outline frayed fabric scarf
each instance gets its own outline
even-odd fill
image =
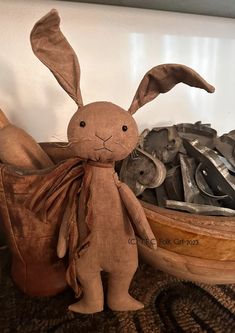
[[[85,167],[84,162],[77,158],[73,158],[61,163],[51,171],[44,175],[43,179],[36,185],[36,189],[32,196],[26,200],[25,205],[31,211],[44,223],[52,223],[59,218],[61,222],[60,227],[64,229],[66,233],[67,239],[69,258],[69,263],[66,274],[66,278],[68,283],[74,290],[78,297],[81,293],[81,289],[76,278],[75,264],[78,251],[78,200],[82,185],[87,187],[84,190],[86,194],[85,197],[86,199],[84,203],[86,205],[85,209],[87,219],[89,216],[88,210],[89,202],[89,183],[88,179],[91,179],[91,175],[86,174],[86,180],[83,185],[83,179]]]

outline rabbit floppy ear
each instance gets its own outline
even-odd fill
[[[133,114],[141,107],[152,100],[156,97],[161,93],[165,93],[172,89],[178,83],[182,82],[190,86],[197,87],[205,90],[210,93],[214,92],[214,87],[209,84],[196,72],[192,69],[184,65],[176,64],[164,64],[155,67],[146,73],[141,82],[137,90],[128,112]]]
[[[60,30],[60,18],[57,11],[54,9],[38,21],[33,28],[30,36],[31,44],[34,53],[50,70],[52,72],[59,83],[63,88],[79,106],[83,105],[80,88],[80,66],[76,54]]]

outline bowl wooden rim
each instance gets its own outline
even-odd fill
[[[223,261],[202,259],[184,255],[180,255],[162,248],[159,248],[155,251],[149,248],[138,238],[138,249],[140,258],[154,267],[158,269],[182,279],[191,281],[196,282],[214,284],[230,284],[235,283],[235,261]]]
[[[153,232],[158,242],[158,247],[170,251],[179,255],[185,255],[195,258],[222,261],[231,261],[235,260],[235,219],[222,217],[207,216],[203,216],[186,213],[160,208],[147,203],[141,202],[145,211],[146,216]]]
[[[181,212],[173,210],[163,208],[141,201],[140,201],[143,207],[148,218],[149,218],[153,221],[170,226],[173,228],[180,229],[188,231],[197,232],[201,234],[208,235],[219,238],[230,239],[235,240],[235,217],[209,216],[199,215],[188,213]]]

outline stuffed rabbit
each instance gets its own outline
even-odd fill
[[[128,111],[113,103],[101,101],[83,105],[79,82],[80,78],[80,70],[77,56],[59,29],[60,19],[56,10],[53,10],[36,23],[31,33],[31,42],[34,53],[51,71],[59,83],[75,102],[79,109],[73,116],[68,126],[68,139],[70,147],[78,158],[83,160],[84,174],[78,198],[78,213],[77,218],[64,218],[61,226],[57,249],[58,256],[62,258],[70,249],[70,263],[67,274],[68,283],[74,286],[78,279],[83,291],[83,298],[68,308],[73,311],[83,313],[95,313],[103,310],[104,300],[102,283],[100,274],[102,270],[109,273],[109,278],[107,296],[107,304],[113,310],[123,311],[141,309],[143,305],[128,294],[129,287],[138,264],[137,249],[134,228],[149,246],[156,249],[156,240],[151,230],[142,207],[134,194],[127,185],[119,181],[118,177],[114,170],[114,162],[126,158],[136,146],[138,141],[138,131],[136,122],[132,116],[140,107],[154,99],[157,95],[168,91],[180,82],[212,92],[214,88],[210,85],[192,69],[182,65],[171,64],[158,66],[149,71],[144,77],[139,87]]]

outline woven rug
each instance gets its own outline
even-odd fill
[[[235,333],[235,285],[227,285],[215,286],[193,283],[177,279],[171,276],[156,270],[145,264],[141,264],[135,276],[130,290],[131,294],[145,304],[145,308],[136,312],[113,312],[106,307],[103,312],[92,315],[75,314],[67,311],[67,306],[74,301],[73,291],[68,290],[55,297],[36,298],[25,295],[14,286],[9,274],[9,262],[1,269],[0,288],[0,333],[7,333],[71,333],[128,332],[159,333],[184,332],[208,332]],[[107,276],[103,276],[105,285]]]

